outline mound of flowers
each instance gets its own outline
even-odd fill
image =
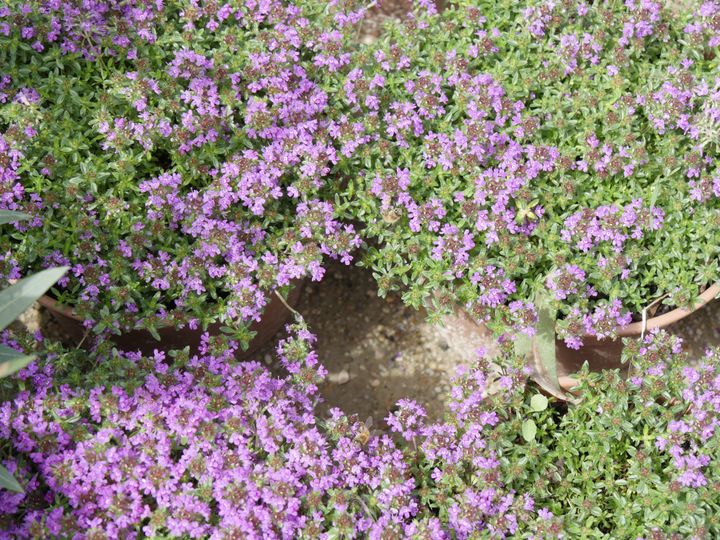
[[[222,4],[184,0],[153,2],[102,0],[83,10],[72,2],[12,1],[0,7],[0,209],[24,210],[35,219],[0,237],[0,277],[10,280],[47,266],[71,264],[73,270],[54,293],[98,332],[172,324],[196,327],[219,321],[231,328],[259,318],[270,292],[303,277],[322,278],[325,256],[349,261],[361,241],[354,223],[371,246],[367,256],[382,290],[403,288],[406,302],[445,310],[459,304],[497,330],[533,328],[539,295],[549,298],[558,314],[557,332],[572,348],[580,348],[583,336],[608,337],[658,300],[661,310],[690,306],[699,293],[720,279],[720,183],[716,168],[718,148],[717,2],[705,2],[697,9],[634,0],[613,5],[580,1],[459,2],[438,13],[432,1],[418,1],[413,16],[389,26],[377,42],[360,47],[357,31],[367,9],[354,1],[276,0]]]
[[[418,2],[414,16],[389,26],[379,42],[367,48],[368,61],[347,73],[343,87],[345,99],[375,138],[364,153],[345,195],[372,246],[368,258],[383,290],[401,289],[408,304],[445,310],[459,304],[494,328],[532,328],[540,295],[558,310],[557,333],[573,349],[582,346],[582,336],[613,337],[616,326],[627,324],[658,299],[662,310],[691,305],[696,297],[719,279],[720,178],[717,171],[719,122],[717,2],[677,4],[655,1],[598,2],[540,1],[456,2],[439,14],[431,1]]]
[[[337,167],[368,137],[362,125],[343,114],[333,91],[349,68],[355,29],[366,9],[346,3],[263,1],[250,0],[229,4],[189,1],[156,2],[103,0],[85,5],[70,1],[5,1],[0,9],[0,209],[22,210],[34,218],[0,236],[0,277],[12,280],[43,267],[69,264],[73,269],[54,294],[98,332],[166,324],[198,326],[218,320],[231,327],[258,318],[271,292],[301,278],[321,279],[326,256],[348,261],[360,241],[352,225],[337,220],[334,199]]]
[[[388,431],[369,431],[365,423],[334,409],[326,420],[316,417],[317,389],[325,373],[312,347],[313,337],[301,323],[279,344],[277,354],[287,375],[276,377],[258,363],[235,363],[232,350],[215,338],[206,340],[201,354],[190,358],[184,352],[145,358],[125,352],[103,360],[88,377],[79,352],[53,354],[22,371],[13,396],[0,407],[3,462],[25,488],[25,493],[0,492],[1,537],[136,538],[169,537],[206,538],[451,538],[492,537],[545,538],[568,537],[659,538],[674,532],[689,538],[709,538],[720,533],[717,515],[720,378],[717,350],[695,367],[687,367],[677,339],[657,333],[625,349],[634,373],[625,381],[614,371],[584,376],[579,405],[549,404],[527,387],[522,366],[506,351],[505,365],[517,364],[498,375],[484,358],[461,375],[450,397],[447,418],[431,423],[420,404],[402,399],[386,420]],[[531,421],[536,431],[524,429]]]

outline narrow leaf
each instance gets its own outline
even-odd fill
[[[148,331],[155,340],[159,342],[161,341],[161,337],[157,329],[154,325],[147,327]]]
[[[25,213],[6,210],[0,210],[0,225],[19,221],[29,219],[31,216]]]
[[[539,296],[536,299],[536,306],[538,310],[538,322],[536,334],[533,340],[533,350],[535,359],[536,367],[539,373],[543,374],[550,382],[559,388],[559,384],[557,381],[557,364],[555,348],[555,335],[556,311],[552,309],[546,299]]]
[[[15,492],[20,493],[24,493],[23,488],[10,472],[4,467],[0,464],[0,489],[4,489]]]
[[[59,267],[45,270],[23,279],[0,292],[0,330],[4,329],[36,301],[40,297],[59,279],[67,272],[68,267]]]
[[[6,377],[14,373],[28,365],[35,357],[31,355],[26,355],[22,353],[3,345],[0,345],[0,378]]]

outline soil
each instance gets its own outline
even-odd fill
[[[446,318],[444,326],[431,325],[426,321],[425,314],[404,305],[398,296],[390,295],[385,299],[379,298],[376,284],[370,272],[357,267],[349,267],[336,263],[330,265],[322,282],[306,284],[296,308],[317,338],[316,346],[321,361],[329,371],[329,376],[320,389],[325,401],[320,407],[321,414],[333,407],[338,407],[351,414],[357,414],[362,421],[372,417],[374,426],[380,426],[387,413],[399,399],[406,397],[417,399],[426,407],[431,418],[440,418],[447,394],[458,367],[472,363],[481,347],[492,347],[492,340],[486,335],[470,334],[454,317]],[[255,355],[280,374],[282,367],[273,364],[273,352],[279,337]]]
[[[385,23],[392,19],[399,20],[404,18],[412,9],[413,0],[378,0],[364,19],[359,31],[361,41],[365,43],[370,43],[379,37],[382,32],[382,28]]]
[[[445,397],[459,366],[472,363],[479,348],[484,347],[491,353],[495,343],[489,335],[470,335],[462,323],[455,318],[446,319],[444,327],[430,325],[426,320],[425,314],[403,305],[399,297],[392,295],[384,300],[378,297],[377,288],[370,272],[360,268],[331,264],[322,282],[309,284],[305,287],[297,307],[317,339],[317,350],[321,361],[331,374],[320,389],[325,401],[321,406],[321,412],[337,406],[350,414],[357,414],[361,420],[372,418],[375,426],[382,426],[382,420],[398,399],[405,397],[415,399],[426,407],[431,418],[440,418],[444,409]],[[700,358],[708,346],[720,345],[720,301],[716,301],[666,329],[683,338],[692,359]],[[276,340],[257,353],[274,370],[282,369],[271,364]]]

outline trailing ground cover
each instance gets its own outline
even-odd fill
[[[76,310],[96,331],[163,324],[198,326],[217,319],[233,327],[259,317],[269,292],[305,276],[320,280],[325,256],[349,261],[360,240],[352,226],[335,218],[333,168],[367,137],[362,127],[336,109],[334,88],[348,68],[357,25],[365,8],[340,3],[261,1],[221,4],[191,1],[153,2],[6,1],[0,9],[0,208],[30,212],[33,220],[0,237],[1,276],[12,280],[34,269],[68,263],[73,268],[56,292],[59,299]]]
[[[343,85],[344,96],[376,138],[361,156],[344,198],[352,214],[364,223],[363,235],[374,240],[365,262],[373,267],[382,290],[403,289],[406,302],[446,310],[457,303],[496,328],[533,329],[538,294],[558,310],[558,333],[571,348],[581,347],[583,334],[606,338],[656,300],[661,300],[661,310],[689,305],[709,285],[719,280],[720,181],[718,177],[718,4],[710,2],[678,6],[650,1],[566,2],[456,2],[438,14],[431,2],[419,2],[415,17],[389,26],[379,43],[365,49],[369,60],[348,72]]]
[[[144,358],[129,353],[108,358],[87,376],[81,353],[54,352],[21,373],[14,397],[0,406],[0,435],[5,465],[27,489],[24,495],[0,491],[2,537],[136,538],[155,537],[216,538],[453,538],[488,537],[549,538],[564,537],[667,538],[670,533],[697,539],[718,535],[718,438],[720,387],[717,350],[695,367],[686,367],[677,339],[655,334],[626,349],[635,374],[626,382],[615,372],[589,375],[582,386],[583,402],[568,408],[526,391],[521,368],[493,374],[482,360],[462,375],[452,392],[446,420],[429,423],[420,404],[402,399],[387,419],[390,434],[369,431],[365,424],[336,410],[326,419],[316,418],[317,385],[325,374],[312,347],[313,336],[300,324],[278,345],[278,357],[289,374],[276,378],[257,362],[232,362],[232,350],[209,342],[199,356],[175,355]],[[517,361],[506,351],[507,366]]]
[[[387,415],[384,432],[338,410],[318,417],[319,385],[327,374],[313,349],[314,338],[299,316],[276,350],[284,375],[273,375],[258,362],[237,363],[235,353],[249,338],[242,324],[259,317],[270,293],[305,277],[321,280],[326,256],[349,263],[364,239],[363,262],[371,266],[383,291],[402,287],[408,304],[446,310],[460,305],[498,332],[535,332],[540,306],[558,314],[557,331],[574,348],[588,334],[606,338],[657,298],[664,309],[687,305],[720,275],[720,185],[717,169],[719,7],[714,1],[679,10],[653,1],[457,2],[439,15],[429,0],[418,1],[414,15],[395,25],[375,44],[360,47],[357,32],[367,6],[350,2],[255,0],[224,4],[203,1],[13,0],[0,6],[0,211],[19,210],[31,216],[0,236],[0,280],[7,282],[52,265],[71,267],[53,294],[76,311],[97,334],[138,326],[226,324],[236,340],[205,335],[199,354],[117,352],[101,334],[95,352],[69,351],[36,336],[2,333],[2,345],[40,358],[0,385],[0,474],[6,486],[9,472],[23,490],[0,490],[0,538],[448,538],[705,538],[719,536],[720,350],[689,367],[678,340],[658,332],[625,346],[629,375],[580,373],[577,404],[549,400],[526,384],[531,372],[503,338],[498,358],[482,358],[460,374],[443,421],[430,422],[421,404],[405,398]]]

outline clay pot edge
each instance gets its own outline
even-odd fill
[[[61,304],[55,299],[46,294],[37,300],[40,305],[49,310],[58,312],[67,317],[79,322],[84,321],[79,317],[77,316],[71,307]],[[302,280],[300,283],[293,286],[300,289],[300,292],[306,283]],[[171,324],[160,324],[159,328],[171,327]]]
[[[655,329],[663,328],[681,320],[702,308],[708,303],[720,295],[720,285],[715,284],[707,288],[702,294],[698,296],[696,303],[692,309],[677,308],[669,312],[659,316],[648,319],[645,324],[645,332]],[[618,327],[616,331],[618,337],[639,337],[643,332],[643,322],[636,322],[630,324]],[[576,387],[580,384],[579,379],[569,376],[558,377],[558,383],[563,390],[573,393],[578,393],[572,389]],[[587,339],[598,341],[594,336],[583,336],[584,341]]]
[[[692,309],[677,308],[669,312],[659,316],[648,319],[645,324],[645,331],[664,327],[676,322],[686,317],[702,308],[709,302],[717,297],[720,293],[720,284],[713,284],[697,297],[695,305]],[[643,332],[643,322],[635,322],[617,328],[616,332],[618,336],[624,337],[637,336]]]

